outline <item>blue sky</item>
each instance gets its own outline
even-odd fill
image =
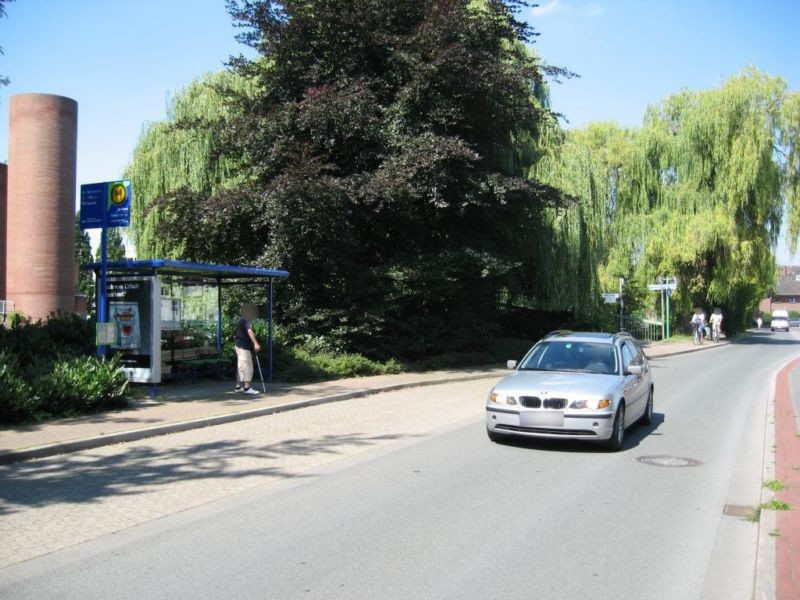
[[[6,54],[0,58],[0,74],[10,76],[12,85],[0,89],[0,160],[7,160],[8,97],[16,93],[41,92],[67,95],[79,102],[78,183],[117,179],[125,166],[144,123],[164,118],[169,96],[201,73],[219,69],[230,55],[245,50],[234,40],[235,30],[221,0],[17,0],[7,5],[8,18],[0,21],[0,42]],[[540,0],[540,6],[524,13],[540,34],[534,47],[551,64],[567,67],[581,76],[552,87],[552,103],[575,127],[595,120],[614,120],[627,125],[639,125],[646,106],[682,88],[708,88],[749,65],[784,78],[792,89],[800,89],[800,44],[797,27],[800,22],[800,0],[693,0]],[[781,263],[790,259],[783,245],[777,252]]]

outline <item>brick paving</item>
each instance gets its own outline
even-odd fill
[[[800,366],[800,359],[796,359],[781,370],[776,381],[775,408],[775,469],[776,479],[787,488],[775,493],[776,498],[791,505],[794,509],[787,511],[777,511],[776,570],[776,600],[791,600],[800,598],[800,432],[798,428],[797,411],[800,406],[800,390],[791,388],[790,374]]]
[[[310,407],[284,413],[37,460],[26,461],[0,467],[0,568],[206,503],[315,468],[377,446],[418,437],[434,429],[468,418],[482,419],[485,397],[495,379],[490,378],[446,385],[421,387]]]
[[[232,392],[232,382],[206,382],[195,385],[161,386],[159,400],[139,402],[130,409],[27,426],[0,428],[0,453],[31,448],[148,428],[171,423],[181,422],[269,407],[315,398],[368,390],[379,390],[386,386],[453,380],[464,377],[492,374],[502,375],[504,371],[500,369],[456,370],[354,378],[304,385],[269,385],[266,393],[254,397]]]

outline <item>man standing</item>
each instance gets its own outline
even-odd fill
[[[238,382],[235,389],[249,395],[257,395],[259,392],[250,386],[254,374],[252,353],[257,352],[261,349],[254,332],[252,322],[257,316],[257,311],[254,305],[249,303],[242,306],[241,317],[237,323],[235,335],[235,349],[237,357]]]

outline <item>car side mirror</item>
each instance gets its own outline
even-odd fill
[[[517,365],[517,361],[515,360],[508,360],[507,363],[507,368],[511,370],[512,370],[516,369]]]
[[[641,376],[644,371],[643,366],[632,363],[628,365],[626,372],[631,375],[637,376]]]

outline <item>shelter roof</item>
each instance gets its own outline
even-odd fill
[[[164,259],[154,259],[150,260],[137,260],[115,261],[107,263],[107,274],[112,275],[149,275],[158,274],[163,275],[206,279],[216,281],[245,280],[279,278],[285,278],[289,276],[288,272],[284,270],[242,266],[224,265]],[[98,272],[101,268],[101,262],[93,262],[83,267]]]

